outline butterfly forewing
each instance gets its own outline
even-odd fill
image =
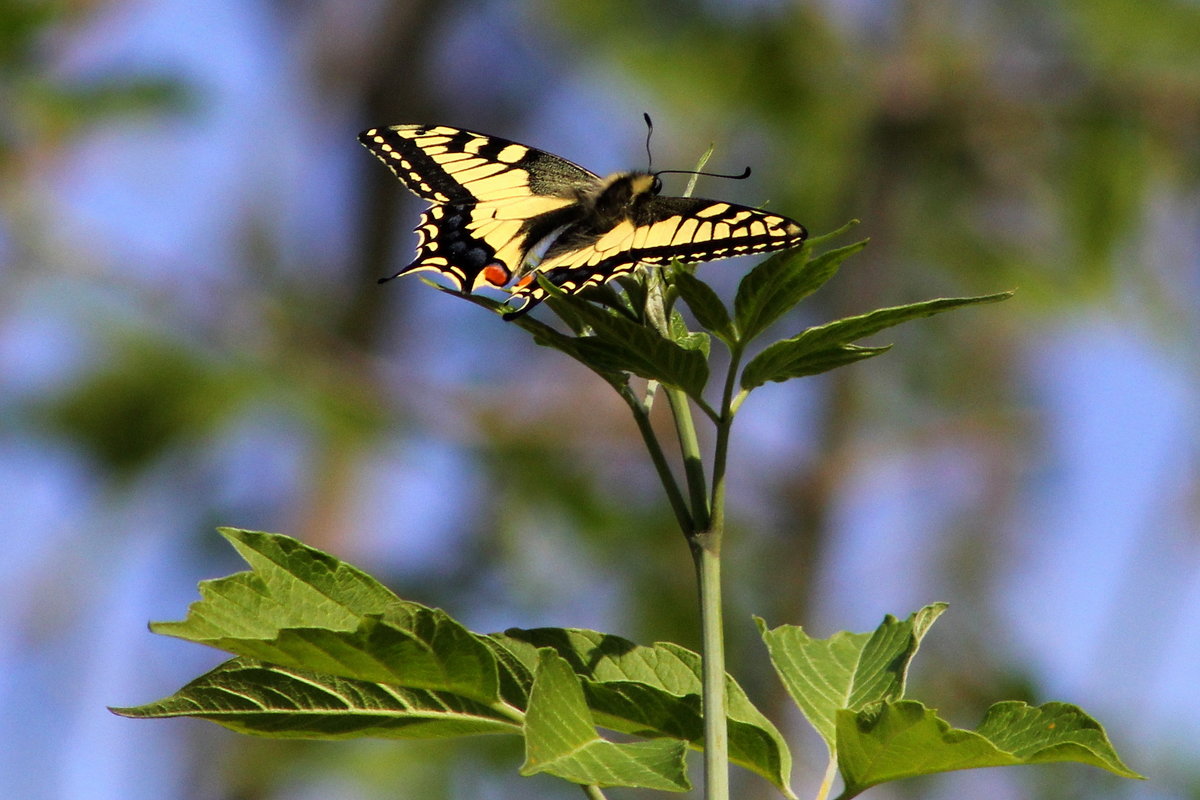
[[[578,215],[578,194],[599,183],[599,177],[567,160],[508,140],[446,126],[403,125],[367,130],[358,137],[411,191],[433,204],[421,215],[416,259],[396,274],[432,269],[444,275],[461,291],[469,291],[487,283],[503,283],[522,266],[530,250],[537,242]],[[487,268],[500,267],[499,274]]]

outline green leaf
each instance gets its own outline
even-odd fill
[[[930,626],[945,609],[945,604],[931,604],[901,622],[889,615],[872,634],[840,632],[825,640],[811,638],[799,626],[782,626],[770,631],[758,620],[773,663],[791,696],[825,741],[846,785],[841,800],[854,797],[869,787],[888,780],[966,768],[1066,761],[1093,764],[1125,777],[1138,777],[1119,760],[1100,725],[1075,706],[1052,702],[1036,708],[1015,701],[994,704],[977,731],[956,730],[921,703],[903,699],[908,668]]]
[[[533,681],[533,670],[536,666],[536,661],[523,661],[500,641],[496,638],[496,634],[482,635],[480,638],[492,651],[497,661],[500,683],[500,691],[504,701],[515,708],[522,709],[527,708],[529,691]]]
[[[856,711],[878,701],[898,700],[902,697],[908,667],[928,629],[947,607],[945,603],[935,603],[925,607],[902,622],[889,614],[873,633],[838,632],[828,639],[814,639],[799,626],[785,625],[768,631],[760,618],[758,623],[772,663],[792,698],[825,741],[832,755],[837,753],[836,731],[838,714],[845,709]]]
[[[670,740],[627,743],[608,742],[597,734],[578,679],[569,664],[552,649],[543,647],[538,653],[538,661],[525,720],[526,759],[520,770],[524,776],[544,772],[584,785],[609,786],[631,786],[671,791],[686,791],[691,788],[686,774],[685,743]]]
[[[694,397],[700,397],[708,378],[708,367],[702,352],[681,347],[644,327],[630,323],[623,323],[613,329],[625,326],[625,337],[621,339],[605,334],[577,339],[576,347],[585,363],[598,372],[626,372],[678,388]]]
[[[627,372],[677,388],[695,397],[701,396],[709,375],[707,361],[702,351],[682,347],[652,329],[612,312],[597,307],[579,298],[567,295],[539,276],[544,289],[570,309],[593,330],[595,335],[577,337],[574,342],[575,357],[600,373]]]
[[[742,375],[741,384],[744,389],[752,389],[768,381],[780,381],[811,374],[879,354],[887,348],[849,348],[849,343],[889,327],[917,318],[926,317],[965,306],[996,302],[1012,296],[1012,291],[983,296],[962,298],[942,298],[901,306],[886,308],[810,328],[793,338],[776,342],[765,349],[747,365]]]
[[[615,731],[648,737],[669,737],[685,740],[702,749],[704,736],[701,708],[701,656],[675,644],[662,642],[646,647],[616,636],[588,630],[545,628],[529,630],[514,629],[491,636],[528,666],[536,665],[538,648],[551,647],[567,661],[582,680],[586,698],[598,724]],[[727,707],[730,760],[768,779],[787,797],[793,796],[788,786],[792,758],[783,737],[772,723],[755,708],[742,689],[731,677],[727,677]]]
[[[611,385],[619,390],[628,383],[626,372],[619,359],[598,357],[593,353],[580,348],[580,343],[585,337],[565,335],[547,324],[529,315],[524,315],[508,321],[532,334],[536,344],[560,351],[589,368]],[[577,334],[581,334],[589,327],[577,310],[580,304],[589,306],[576,298],[573,302],[565,299],[561,291],[546,282],[552,293],[545,303]],[[471,294],[464,295],[425,278],[421,278],[425,283],[443,292],[488,309],[501,316],[512,310],[508,306],[481,295]]]
[[[801,248],[779,253],[767,259],[744,277],[740,283],[735,298],[735,320],[739,338],[744,343],[751,341],[785,313],[831,278],[846,258],[864,248],[867,244],[866,240],[827,252],[809,261],[813,247],[807,244]]]
[[[414,688],[448,691],[489,704],[500,701],[496,660],[490,647],[443,611],[402,600],[361,570],[284,535],[221,528],[221,530],[254,570],[200,583],[201,600],[191,605],[185,621],[152,623],[151,630],[277,664],[331,675]]]
[[[627,308],[637,316],[646,308],[648,293],[648,282],[644,276],[633,274],[629,274],[617,278],[615,282],[624,289]]]
[[[686,321],[677,309],[671,312],[670,325],[670,333],[672,340],[682,347],[686,349],[699,351],[707,361],[711,350],[711,337],[703,331],[691,331],[687,326]]]
[[[452,694],[409,689],[315,673],[239,657],[229,661],[193,681],[169,697],[143,706],[110,709],[121,716],[139,718],[197,717],[215,722],[238,732],[280,738],[340,739],[366,736],[389,738],[433,738],[494,733],[521,734],[521,724],[480,703]]]
[[[876,347],[863,347],[850,344],[836,345],[812,351],[796,353],[791,340],[772,344],[748,363],[741,376],[741,384],[744,389],[752,389],[771,381],[781,382],[790,379],[818,374],[879,355],[891,349],[891,345]]]
[[[1069,761],[1092,764],[1124,777],[1140,777],[1121,762],[1100,725],[1077,707],[1062,703],[1048,703],[1037,708],[1013,701],[994,704],[977,731],[955,729],[932,710],[915,701],[878,702],[862,711],[842,710],[837,713],[838,764],[846,787],[839,798],[847,800],[884,781],[960,769]]]
[[[736,339],[736,334],[728,311],[716,292],[690,272],[682,269],[674,273],[672,281],[680,296],[686,303],[700,325],[728,344],[733,343]]]

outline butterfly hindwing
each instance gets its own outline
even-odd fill
[[[648,195],[631,206],[629,216],[601,234],[583,237],[574,236],[569,228],[548,251],[535,269],[569,294],[632,272],[640,264],[664,265],[676,259],[685,262],[697,262],[781,249],[799,245],[807,235],[804,228],[788,218],[752,208],[714,200]],[[530,307],[544,299],[546,292],[533,280],[520,286],[514,293],[515,299],[528,299]]]
[[[411,191],[431,203],[417,226],[418,242],[416,259],[396,274],[432,269],[444,275],[461,291],[470,291],[486,283],[501,284],[521,268],[531,248],[556,229],[568,224],[579,212],[579,195],[600,183],[599,177],[567,160],[509,140],[446,126],[403,125],[367,130],[358,137]]]

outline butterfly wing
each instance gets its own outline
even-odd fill
[[[419,241],[415,260],[393,276],[428,269],[443,274],[460,291],[467,292],[486,284],[503,285],[523,264],[531,248],[544,238],[575,221],[583,211],[578,199],[600,183],[600,178],[589,171],[557,156],[504,139],[446,126],[406,125],[370,129],[359,135],[360,142],[389,167],[410,190],[431,203],[416,229]]]
[[[808,235],[803,226],[789,218],[748,207],[707,199],[648,196],[631,207],[630,214],[602,232],[566,229],[535,269],[567,293],[575,293],[633,271],[640,264],[666,264],[676,259],[685,262],[697,262],[789,248],[799,245]],[[530,274],[514,291],[513,298],[526,301],[510,318],[524,313],[543,300],[547,293]]]

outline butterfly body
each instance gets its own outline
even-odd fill
[[[533,276],[536,270],[565,292],[575,293],[633,271],[640,264],[666,264],[673,260],[702,261],[796,246],[807,236],[803,227],[791,219],[752,208],[712,200],[660,196],[661,182],[656,175],[644,172],[622,172],[603,178],[565,159],[516,142],[447,126],[402,125],[366,130],[358,139],[399,177],[410,190],[432,204],[421,215],[416,259],[391,277],[417,271],[439,271],[464,294],[486,285],[503,286],[516,279],[513,298],[525,303],[508,318],[527,311],[547,296]],[[531,264],[531,257],[544,247],[541,259]]]

